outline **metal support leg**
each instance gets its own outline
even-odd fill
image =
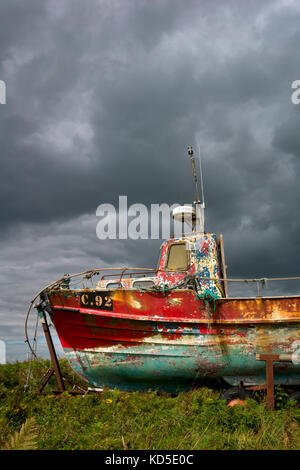
[[[53,368],[56,378],[58,386],[58,391],[61,393],[65,391],[65,388],[60,368],[55,350],[52,339],[47,321],[46,316],[42,307],[39,305],[35,308],[37,308],[39,316],[45,336],[47,343],[50,355]],[[43,390],[47,382],[53,374],[49,372],[46,377],[47,381],[44,381],[40,389]]]
[[[273,362],[292,362],[292,354],[257,354],[256,359],[261,361],[265,361],[266,365],[266,379],[267,401],[267,407],[270,411],[275,409],[274,390],[274,375]]]
[[[54,369],[52,368],[46,372],[46,373],[43,378],[41,386],[39,387],[38,394],[41,394],[47,383],[54,373]]]
[[[265,361],[266,367],[266,380],[267,402],[267,409],[271,410],[275,410],[274,389],[274,380],[273,361],[278,361],[279,357],[279,355],[273,354],[257,354],[256,359],[261,361]]]
[[[275,408],[274,393],[274,379],[273,360],[271,359],[267,359],[266,362],[266,378],[267,398],[267,408],[270,410],[274,410]]]

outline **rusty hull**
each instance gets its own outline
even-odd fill
[[[222,377],[232,384],[238,384],[241,379],[247,384],[256,385],[264,383],[264,364],[256,360],[256,353],[289,354],[293,352],[293,343],[300,340],[300,296],[249,298],[221,298],[211,301],[198,299],[194,291],[189,289],[176,289],[166,294],[158,292],[143,292],[132,289],[101,290],[102,297],[108,300],[106,310],[91,305],[96,291],[87,289],[71,290],[48,291],[52,320],[71,366],[80,376],[93,385],[115,387],[128,390],[138,390],[157,389],[169,391],[185,390],[205,377]],[[275,383],[290,384],[300,384],[300,364],[282,363],[275,366]]]

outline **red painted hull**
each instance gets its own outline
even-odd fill
[[[211,376],[220,376],[232,381],[248,378],[254,383],[260,383],[264,376],[263,364],[255,359],[256,353],[292,353],[294,342],[300,340],[300,297],[255,298],[243,299],[218,299],[214,302],[198,299],[192,290],[178,289],[164,295],[160,293],[120,289],[105,292],[105,298],[112,299],[111,310],[90,307],[87,295],[94,294],[90,303],[94,302],[97,291],[83,290],[78,291],[74,290],[54,291],[47,293],[52,311],[52,319],[70,363],[76,372],[88,381],[96,385],[104,385],[135,389],[159,388],[166,389],[172,383],[192,384],[196,377]],[[300,369],[293,364],[278,364],[277,369],[277,383],[300,383]]]

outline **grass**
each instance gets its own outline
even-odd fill
[[[247,399],[245,406],[228,407],[224,401],[219,399],[220,391],[214,391],[206,387],[180,394],[176,397],[152,392],[143,393],[137,392],[128,393],[117,390],[105,389],[103,393],[74,396],[66,392],[56,397],[52,392],[56,389],[55,378],[51,379],[42,396],[36,393],[44,371],[41,364],[37,361],[32,364],[32,373],[29,389],[24,392],[29,364],[25,362],[0,366],[0,449],[59,449],[132,450],[197,450],[202,449],[267,450],[300,449],[300,409],[293,403],[287,403],[280,388],[277,392],[277,408],[274,412],[266,410],[265,403]],[[72,372],[65,360],[60,360],[63,375],[71,382],[86,387]],[[48,361],[43,361],[44,365],[49,365]]]

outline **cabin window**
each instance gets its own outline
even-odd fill
[[[184,270],[188,268],[188,259],[186,247],[185,243],[178,243],[171,245],[169,248],[167,266],[165,267],[169,270]]]
[[[146,288],[150,288],[154,286],[154,282],[151,280],[138,280],[133,282],[133,287],[136,288],[141,288],[139,287]]]
[[[118,282],[111,282],[107,284],[106,288],[111,289],[120,288],[121,286],[122,285]]]

